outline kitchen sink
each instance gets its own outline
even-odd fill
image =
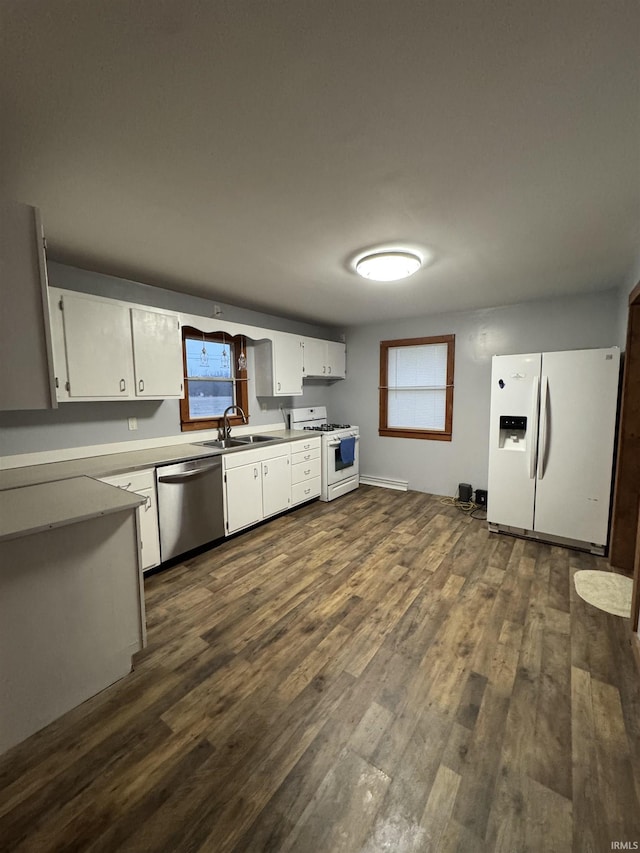
[[[259,444],[267,442],[278,442],[282,440],[273,436],[261,435],[247,435],[245,436],[240,436],[227,439],[219,439],[202,442],[198,442],[198,446],[204,446],[222,449],[226,449],[238,447],[246,447],[253,444]]]
[[[245,436],[239,436],[233,440],[239,443],[246,444],[250,444],[277,441],[281,440],[273,436],[265,435],[247,435]]]
[[[226,449],[234,447],[245,446],[246,443],[237,439],[229,439],[223,440],[217,439],[219,440],[213,440],[202,442],[198,442],[198,446],[204,446],[222,449]]]

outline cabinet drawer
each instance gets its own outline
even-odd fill
[[[126,490],[135,492],[146,489],[151,489],[155,490],[155,479],[153,470],[148,469],[143,471],[134,471],[110,477],[100,478],[102,482]]]
[[[291,461],[292,465],[307,463],[312,460],[320,458],[320,448],[319,446],[306,450],[298,450],[295,444],[296,449],[291,456]]]
[[[316,477],[316,478],[298,483],[292,486],[292,505],[321,496],[320,495],[321,489],[321,482],[320,477]]]
[[[292,453],[301,452],[307,452],[310,450],[316,450],[320,453],[320,448],[321,438],[314,436],[313,438],[297,441],[291,443]]]
[[[292,485],[306,481],[320,476],[320,458],[316,458],[309,461],[300,462],[296,464],[292,464],[291,473],[291,479]]]

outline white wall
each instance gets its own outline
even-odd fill
[[[454,495],[459,482],[470,482],[474,488],[487,488],[488,442],[491,356],[497,354],[576,349],[619,345],[619,291],[612,290],[586,296],[542,301],[479,311],[428,316],[401,321],[347,329],[347,380],[330,388],[330,418],[358,424],[361,432],[360,451],[361,475],[406,480],[410,489],[441,495]],[[450,334],[456,335],[453,440],[448,442],[378,437],[379,344],[380,340]]]
[[[56,411],[0,412],[0,457],[12,455],[145,439],[168,438],[181,434],[179,404],[177,400],[155,401],[131,401],[62,403]],[[50,285],[187,313],[210,317],[214,315],[214,303],[223,310],[221,319],[266,328],[337,340],[337,330],[293,321],[134,282],[89,272],[51,262],[48,266]],[[249,384],[249,401],[250,423],[256,426],[283,422],[280,407],[328,405],[329,386],[321,380],[305,381],[303,397],[285,398],[256,398],[254,381],[253,346],[247,349]],[[131,417],[137,417],[138,430],[129,432],[127,420]]]

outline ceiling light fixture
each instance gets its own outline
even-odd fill
[[[422,265],[422,257],[412,252],[391,250],[371,253],[360,258],[355,265],[356,272],[362,277],[375,281],[394,281],[409,277],[417,271]]]

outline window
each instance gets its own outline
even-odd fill
[[[222,416],[227,407],[235,404],[241,407],[249,418],[248,403],[247,370],[238,368],[238,353],[244,352],[244,346],[239,346],[241,340],[220,334],[205,334],[192,327],[183,327],[183,355],[185,382],[185,396],[180,405],[182,431],[222,427]],[[229,415],[230,425],[243,423],[241,416],[234,412]]]
[[[380,414],[379,435],[384,436],[451,441],[452,432],[454,361],[455,335],[446,336],[382,341],[380,345]]]

